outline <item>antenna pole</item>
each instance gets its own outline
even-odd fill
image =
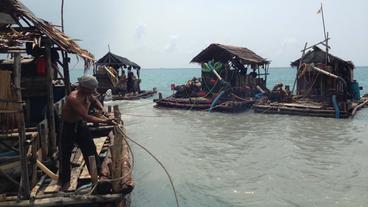
[[[324,32],[324,36],[326,41],[326,58],[325,63],[326,65],[329,61],[328,50],[329,49],[328,42],[329,35],[330,34],[326,33],[326,29],[324,15],[323,6],[321,1],[321,7],[320,11],[321,9],[322,19]]]
[[[64,0],[62,0],[61,9],[61,24],[62,32],[64,32],[64,20],[63,16],[64,10]]]
[[[322,20],[323,24],[324,34],[325,39],[327,39],[327,36],[325,24],[324,14],[323,7],[322,3],[321,2],[321,6]]]

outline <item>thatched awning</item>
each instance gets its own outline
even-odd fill
[[[191,62],[202,63],[204,63],[214,59],[216,61],[220,62],[225,63],[231,60],[235,57],[239,58],[242,64],[254,64],[258,65],[269,64],[270,62],[264,58],[263,58],[252,51],[244,47],[240,47],[218,44],[212,44],[209,46],[192,59]]]
[[[309,64],[313,63],[318,64],[323,64],[327,62],[326,60],[327,54],[327,53],[320,48],[316,46],[314,46],[312,50],[310,50],[304,55],[302,63]],[[333,64],[338,63],[338,64],[346,66],[350,68],[354,68],[354,66],[352,62],[350,61],[346,61],[329,53],[328,54],[328,58],[330,63]],[[299,63],[301,59],[302,58],[299,58],[291,63],[291,66],[294,67],[299,67]]]
[[[114,54],[110,52],[109,52],[96,62],[96,65],[105,65],[114,66],[114,68],[127,67],[131,67],[139,70],[141,67],[137,64],[133,62],[128,59]]]
[[[94,61],[94,56],[86,50],[82,49],[79,45],[61,31],[52,25],[48,22],[35,16],[27,7],[17,0],[0,0],[0,14],[5,17],[6,17],[6,21],[0,21],[0,48],[4,48],[16,46],[25,42],[29,41],[34,42],[36,38],[41,37],[47,37],[55,44],[63,50],[69,53],[73,53],[83,58],[86,62],[90,62]],[[18,24],[18,27],[13,27],[12,20]]]

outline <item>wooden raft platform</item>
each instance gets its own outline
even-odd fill
[[[163,99],[156,99],[153,101],[157,104],[154,106],[160,108],[158,107],[176,108],[180,109],[201,110],[207,110],[211,108],[212,100],[213,99],[209,99],[201,97],[185,98],[175,98],[171,96]],[[255,103],[255,99],[251,99],[247,100],[243,100],[233,101],[235,100],[227,101],[220,101],[217,105],[212,108],[213,111],[226,112],[238,112],[247,110],[251,108],[251,106]]]
[[[112,95],[112,100],[137,100],[147,98],[154,96],[157,92],[156,90],[144,90],[139,93],[135,95],[127,95],[129,94],[123,95]]]
[[[257,113],[276,114],[297,115],[306,116],[321,117],[332,118],[336,118],[336,112],[334,108],[332,107],[328,107],[320,105],[312,104],[289,103],[267,103],[265,104],[254,104],[252,108]],[[341,110],[340,113],[340,118],[348,118],[350,117],[352,112],[359,104],[360,103],[353,103],[352,106],[352,110],[347,111]]]

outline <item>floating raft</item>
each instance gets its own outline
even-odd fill
[[[267,103],[265,104],[261,103],[257,103],[252,106],[253,110],[257,113],[276,114],[299,115],[304,116],[323,117],[332,118],[336,118],[336,110],[332,107],[324,106],[321,104],[299,103],[278,103]],[[339,118],[348,118],[356,113],[357,109],[358,110],[368,102],[362,100],[361,101],[352,103],[352,109],[348,110],[341,110]]]
[[[205,98],[203,97],[181,98],[176,98],[171,96],[163,99],[155,99],[154,102],[156,103],[156,107],[163,107],[183,109],[196,110],[206,110],[211,109],[212,99]],[[237,112],[244,111],[251,108],[251,107],[255,102],[255,100],[250,98],[251,99],[246,99],[237,101],[233,100],[220,100],[217,105],[215,105],[212,109],[213,111],[228,112]]]
[[[145,90],[135,95],[112,95],[112,100],[137,100],[145,98],[148,98],[153,96],[158,92],[155,90]]]

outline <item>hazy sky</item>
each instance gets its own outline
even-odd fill
[[[290,62],[301,56],[301,50],[306,42],[313,44],[323,40],[323,30],[321,16],[316,13],[320,7],[321,0],[65,0],[64,15],[65,32],[73,38],[81,39],[80,45],[95,55],[97,60],[108,51],[107,47],[109,43],[112,52],[128,58],[146,68],[198,67],[189,63],[192,58],[211,43],[219,43],[246,47],[254,51],[258,54],[272,61],[271,66],[288,66]],[[346,60],[352,60],[357,66],[368,65],[368,0],[324,0],[323,3],[327,30],[330,34],[331,39],[332,53]],[[22,0],[36,15],[55,24],[60,26],[60,12],[61,0]]]

